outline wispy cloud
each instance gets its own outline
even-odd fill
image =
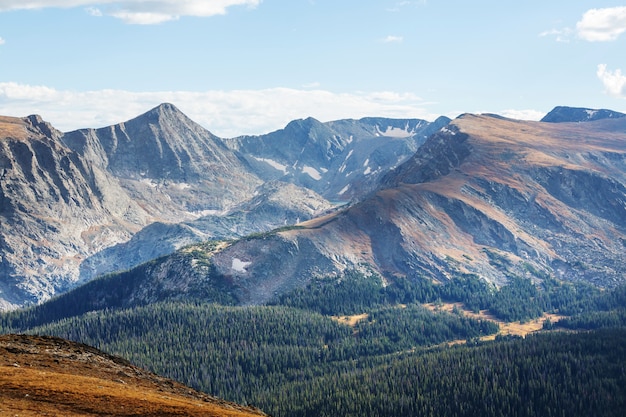
[[[221,137],[232,137],[245,134],[262,134],[284,127],[289,121],[310,116],[323,121],[370,116],[377,116],[397,118],[418,118],[434,120],[439,114],[430,113],[426,107],[430,104],[413,94],[392,92],[373,92],[337,93],[321,90],[303,90],[283,88],[275,88],[260,90],[245,90],[192,92],[186,91],[138,92],[118,90],[102,90],[82,92],[59,90],[45,86],[36,86],[14,83],[0,83],[0,115],[22,116],[37,113],[61,130],[66,131],[87,127],[101,127],[125,121],[138,115],[163,102],[171,102],[194,120]]]
[[[98,17],[102,17],[103,15],[102,11],[98,8],[94,7],[88,7],[84,10],[88,11],[86,12],[92,16]]]
[[[562,29],[553,29],[545,31],[539,34],[540,37],[554,37],[557,42],[561,42],[566,43],[570,41],[571,36],[573,32],[571,28],[564,28]]]
[[[2,0],[0,4],[0,12],[4,11],[25,9],[63,8],[85,7],[88,13],[94,16],[106,15],[118,18],[129,24],[155,24],[178,19],[184,16],[206,17],[225,14],[228,8],[234,6],[242,6],[255,7],[259,5],[262,0],[155,0],[151,1],[139,0],[52,0],[48,1],[40,0]]]
[[[615,41],[620,35],[626,31],[626,7],[617,7],[597,9],[591,9],[587,11],[576,25],[578,36],[583,39],[589,41]]]
[[[626,75],[623,75],[620,69],[616,69],[615,71],[611,71],[607,69],[607,65],[603,64],[599,64],[597,68],[597,76],[602,82],[605,88],[605,91],[610,95],[616,97],[626,98]]]
[[[399,43],[403,42],[404,38],[401,36],[389,35],[384,38],[381,41],[385,43]]]
[[[1,45],[5,44],[5,40],[1,37],[0,38],[0,45]]]

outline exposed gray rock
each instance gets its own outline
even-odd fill
[[[227,240],[239,238],[255,233],[264,232],[308,220],[333,208],[331,204],[312,191],[291,184],[278,182],[268,182],[257,189],[250,200],[242,203],[223,215],[209,215],[188,222],[169,224],[158,222],[151,224],[134,235],[128,242],[124,242],[96,253],[81,264],[81,279],[87,280],[103,274],[129,269],[135,266],[161,256],[170,254],[185,246],[207,240]]]
[[[66,289],[78,280],[78,267],[84,258],[97,251],[127,239],[147,223],[148,216],[138,204],[128,197],[117,181],[97,166],[89,165],[76,153],[64,146],[60,133],[36,116],[24,118],[0,118],[0,170],[1,174],[0,185],[0,236],[2,264],[0,271],[0,298],[6,308],[46,299],[57,292]]]
[[[331,201],[349,201],[357,199],[375,189],[381,176],[410,158],[427,137],[449,123],[450,119],[442,117],[433,122],[416,119],[365,118],[358,120],[342,120],[324,123],[311,118],[293,121],[281,130],[260,136],[246,136],[225,140],[228,146],[240,153],[258,176],[266,180],[279,179],[312,189]]]

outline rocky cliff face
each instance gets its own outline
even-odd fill
[[[78,278],[78,266],[86,256],[113,244],[125,240],[146,224],[148,216],[138,204],[127,196],[117,181],[97,166],[91,165],[62,143],[60,133],[36,116],[24,118],[0,118],[0,240],[1,244],[0,307],[6,308],[47,298],[52,294],[67,287]]]
[[[433,122],[416,119],[365,118],[358,120],[344,120],[322,123],[312,118],[290,122],[284,129],[262,136],[247,136],[226,140],[227,145],[238,152],[249,164],[258,176],[267,180],[278,179],[305,187],[315,191],[331,201],[347,201],[358,199],[375,188],[380,177],[411,157],[428,136],[447,124],[449,119],[442,117]]]
[[[100,274],[125,269],[178,249],[175,255],[145,267],[140,275],[148,278],[138,299],[150,301],[154,281],[168,293],[213,289],[210,280],[218,276],[219,287],[241,304],[258,304],[320,276],[338,274],[349,268],[378,272],[385,280],[418,275],[444,281],[458,274],[476,274],[497,284],[504,283],[512,274],[539,279],[548,276],[609,286],[625,280],[626,232],[626,117],[611,117],[583,123],[522,122],[494,116],[463,115],[449,124],[445,118],[431,124],[408,120],[368,119],[321,123],[311,119],[295,121],[281,131],[265,136],[221,140],[191,121],[170,105],[162,105],[135,119],[109,128],[60,133],[37,117],[0,119],[0,308],[10,308],[42,300]],[[240,238],[253,235],[212,249],[188,245],[203,240]],[[353,200],[338,210],[315,191],[336,199]],[[422,136],[434,128],[435,132],[426,141]]]

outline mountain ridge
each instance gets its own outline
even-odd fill
[[[626,117],[626,114],[606,109],[596,109],[575,107],[557,106],[541,119],[542,122],[558,123],[571,122],[585,122],[605,119],[610,118],[617,118]]]

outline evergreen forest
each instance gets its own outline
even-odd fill
[[[241,307],[217,300],[164,300],[152,303],[98,307],[88,303],[73,302],[68,294],[41,305],[0,315],[0,333],[19,332],[54,335],[84,343],[125,358],[135,364],[224,399],[256,406],[274,416],[626,416],[626,286],[603,291],[591,286],[543,279],[539,285],[526,278],[512,277],[508,285],[497,289],[474,275],[461,275],[442,285],[417,276],[398,279],[385,286],[379,277],[351,271],[341,276],[314,280],[306,287],[276,298],[269,305]],[[498,334],[501,322],[531,322],[546,313],[559,314],[563,319],[544,322],[542,331],[522,337]],[[98,292],[121,297],[123,289],[107,289],[107,278],[92,283]],[[476,318],[469,312],[487,312],[497,320]],[[437,308],[447,303],[457,303],[462,309]]]

